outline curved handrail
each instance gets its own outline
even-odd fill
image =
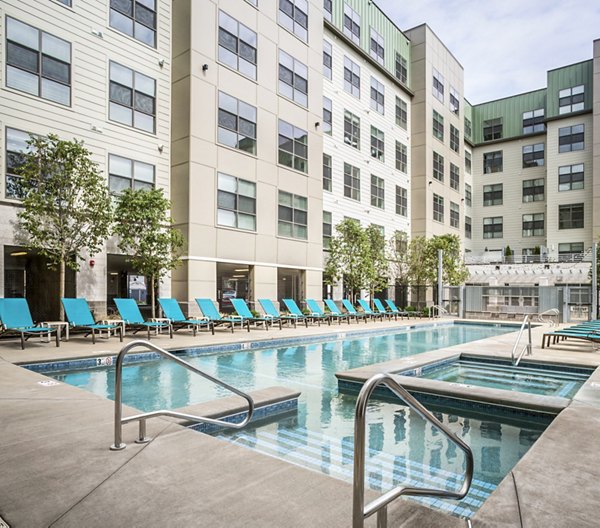
[[[435,304],[437,305],[432,305],[429,309],[430,318],[440,317],[443,316],[450,315],[450,313],[443,306],[439,305]]]
[[[167,416],[239,429],[245,426],[250,420],[254,411],[254,402],[251,396],[220,380],[200,370],[187,362],[159,347],[147,341],[141,340],[136,340],[123,347],[117,356],[115,372],[115,404],[114,427],[114,443],[109,449],[114,450],[122,450],[127,446],[122,441],[122,425],[134,421],[139,421],[139,439],[135,442],[142,443],[149,441],[145,434],[146,430],[145,425],[146,419],[161,416]],[[122,418],[122,372],[124,357],[135,347],[143,347],[153,351],[168,359],[172,360],[187,369],[225,388],[243,398],[248,402],[248,415],[240,422],[236,423],[226,422],[222,420],[205,417],[191,415],[174,411],[164,410],[159,410],[126,417]]]
[[[442,423],[399,383],[393,375],[388,373],[379,373],[370,378],[363,386],[357,398],[355,417],[354,462],[353,505],[353,528],[363,528],[365,519],[377,512],[378,516],[377,526],[386,526],[387,505],[394,500],[403,495],[442,497],[456,499],[461,499],[465,497],[469,490],[473,476],[473,455],[469,446]],[[380,496],[365,507],[364,502],[364,491],[366,420],[366,412],[369,399],[376,387],[384,383],[393,393],[401,399],[424,419],[438,428],[448,439],[452,441],[465,453],[466,459],[465,479],[459,491],[453,491],[431,488],[397,487]]]
[[[525,315],[516,340],[511,353],[511,362],[513,366],[518,366],[519,363],[526,351],[528,356],[532,354],[532,347],[531,324],[531,319],[534,314],[527,314]],[[517,349],[521,339],[524,330],[526,325],[528,326],[528,342],[521,351],[517,358],[515,357]]]
[[[544,323],[548,323],[552,326],[556,325],[555,321],[552,319],[546,319],[543,317],[548,316],[558,316],[559,314],[559,310],[555,308],[553,308],[545,311],[541,313],[539,313],[537,317],[539,322]]]

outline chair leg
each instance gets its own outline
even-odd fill
[[[25,348],[25,339],[24,334],[25,333],[21,332],[21,349],[24,350]]]
[[[92,329],[92,343],[95,344],[95,329]]]
[[[56,332],[56,347],[60,347],[59,330],[57,327]]]
[[[149,325],[147,328],[147,337],[149,342],[151,339],[151,335],[150,335],[151,333]]]
[[[120,342],[123,342],[123,326],[121,325],[120,324],[118,330],[119,332]]]

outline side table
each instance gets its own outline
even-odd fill
[[[48,321],[40,323],[42,327],[55,328],[58,334],[59,341],[61,338],[62,332],[62,328],[64,328],[65,341],[69,341],[69,331],[70,323],[63,321]]]

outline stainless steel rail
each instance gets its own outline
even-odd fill
[[[438,317],[449,315],[449,313],[445,308],[440,305],[434,305],[429,308],[429,318],[440,318]]]
[[[254,411],[254,402],[251,396],[220,380],[198,369],[187,362],[161,348],[143,340],[136,340],[123,347],[117,356],[115,374],[115,402],[114,425],[114,443],[109,449],[114,450],[122,450],[127,446],[122,441],[122,425],[134,421],[139,421],[139,433],[136,443],[144,443],[149,442],[151,438],[146,437],[146,419],[161,416],[168,416],[192,421],[201,422],[237,429],[243,428],[250,420]],[[122,418],[122,369],[125,356],[134,348],[145,348],[151,350],[193,372],[229,390],[235,394],[245,399],[248,403],[248,415],[240,422],[236,423],[226,422],[222,420],[198,416],[167,410],[159,410],[126,417]]]
[[[558,324],[551,317],[559,315],[559,309],[553,308],[538,314],[537,318],[539,322],[544,323],[549,323],[552,328]]]
[[[515,343],[511,352],[511,361],[513,366],[517,366],[525,353],[528,355],[532,355],[532,348],[531,325],[531,318],[533,314],[526,314],[524,318]],[[527,325],[528,329],[528,341],[518,355],[518,357],[516,353],[523,333],[526,325]]]
[[[403,495],[440,497],[455,499],[461,499],[465,497],[469,490],[473,476],[473,455],[469,446],[459,438],[434,416],[405,389],[401,385],[391,373],[381,373],[373,376],[363,386],[357,398],[355,417],[354,460],[353,505],[353,528],[364,528],[365,519],[377,512],[377,528],[387,528],[387,505],[394,500]],[[366,421],[366,414],[368,402],[376,387],[384,383],[393,393],[401,399],[424,419],[438,428],[448,439],[456,444],[465,454],[466,460],[465,479],[459,491],[453,491],[431,488],[396,487],[377,498],[365,507],[364,489]]]

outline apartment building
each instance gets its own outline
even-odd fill
[[[0,6],[0,267],[0,297],[28,297],[35,320],[55,318],[57,314],[57,274],[47,270],[45,259],[22,247],[16,234],[15,223],[19,205],[19,154],[25,150],[29,133],[43,135],[53,133],[64,139],[82,140],[103,173],[112,192],[117,193],[128,187],[139,188],[157,186],[169,190],[170,151],[171,63],[171,2],[167,0],[110,1],[106,0],[3,0]],[[110,241],[102,253],[86,259],[78,273],[70,273],[67,295],[86,297],[99,315],[106,313],[108,301],[117,296],[131,296],[133,288],[143,287],[144,278],[137,276],[117,249],[114,241]],[[161,287],[161,293],[169,295],[169,284],[167,280]]]

